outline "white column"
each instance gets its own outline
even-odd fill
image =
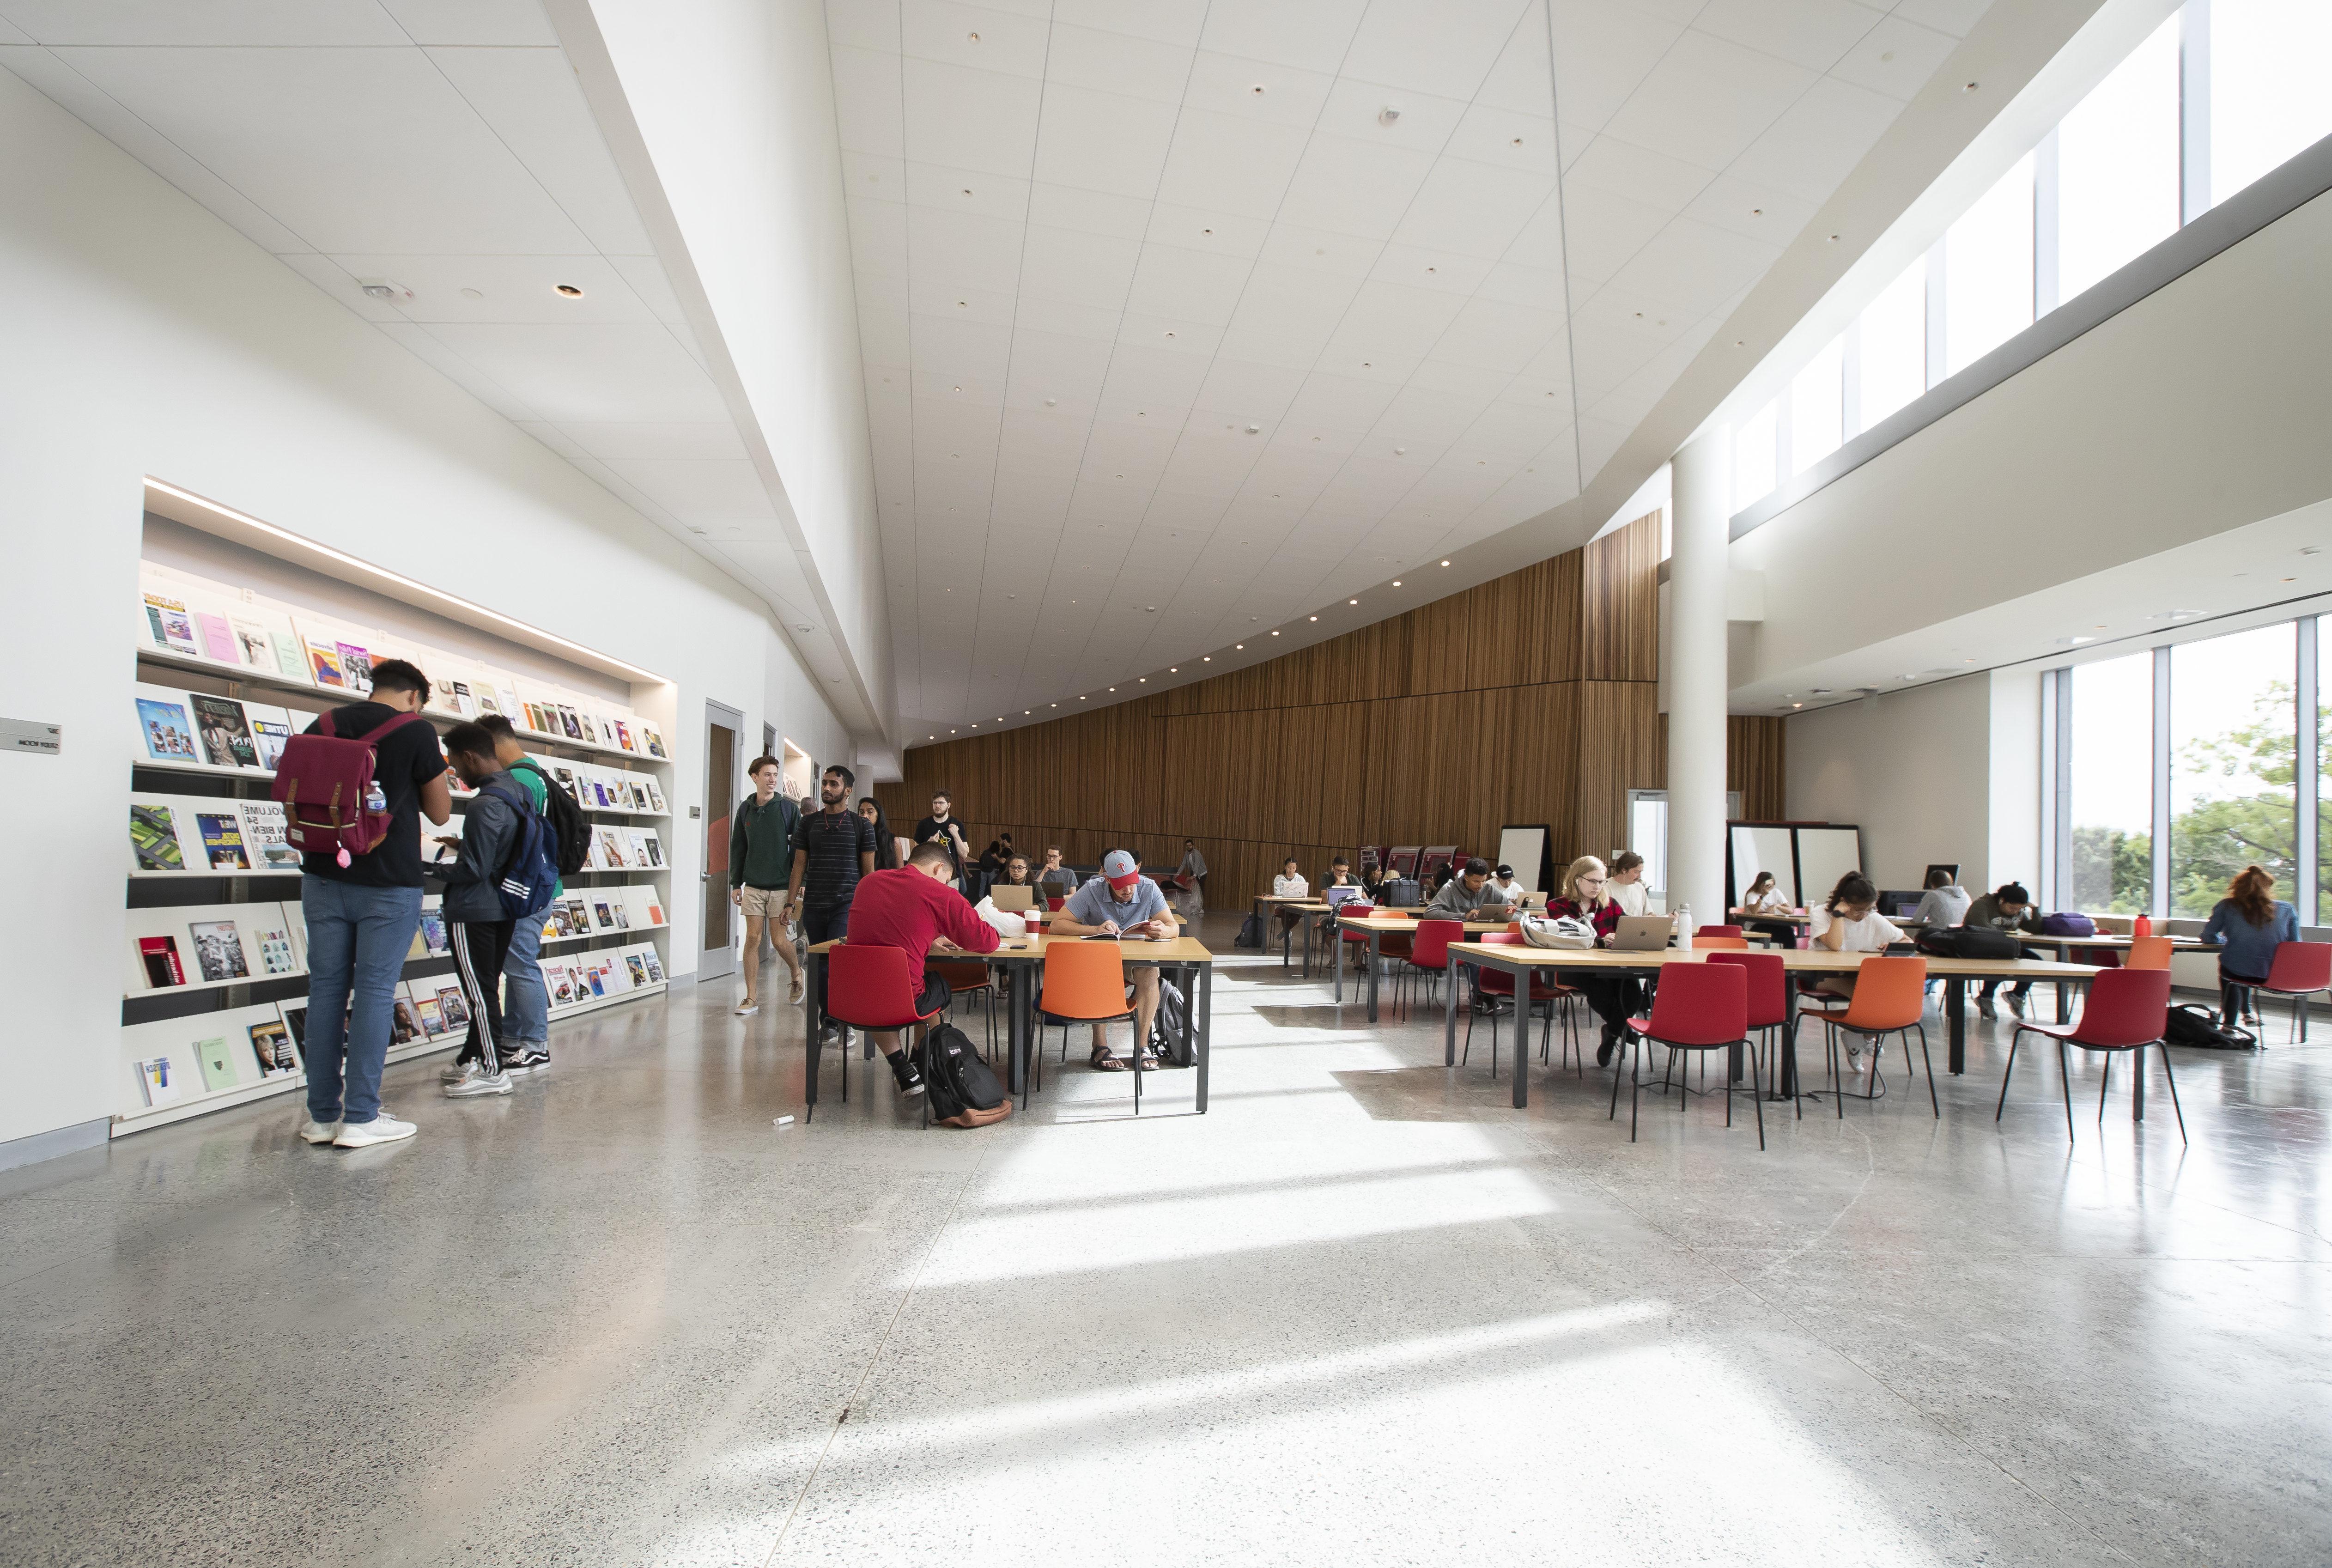
[[[1696,923],[1723,923],[1728,674],[1726,607],[1732,481],[1732,431],[1721,425],[1705,432],[1674,456],[1668,730],[1668,907],[1689,904]]]

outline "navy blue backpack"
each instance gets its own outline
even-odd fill
[[[536,811],[521,788],[502,775],[485,781],[484,789],[513,808],[519,824],[508,858],[494,884],[505,918],[513,920],[539,914],[551,904],[559,885],[557,831],[548,817]]]

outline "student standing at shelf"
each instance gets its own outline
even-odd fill
[[[310,1028],[306,1042],[308,1114],[299,1134],[311,1144],[361,1147],[412,1137],[416,1125],[391,1115],[379,1104],[379,1085],[393,1029],[396,990],[420,918],[423,895],[420,818],[443,826],[452,814],[447,767],[433,727],[418,712],[431,687],[426,676],[406,661],[390,659],[373,668],[371,699],[332,710],[330,734],[343,738],[363,737],[394,722],[374,741],[374,776],[391,823],[377,848],[341,864],[333,854],[302,855],[301,913],[308,936]],[[320,720],[304,733],[322,734]]]
[[[755,790],[732,811],[729,861],[732,900],[743,913],[746,924],[742,959],[745,996],[735,1010],[737,1016],[752,1016],[760,1009],[758,989],[761,949],[765,930],[791,974],[788,1001],[798,1004],[804,998],[804,980],[789,923],[788,873],[801,816],[794,802],[779,789],[783,767],[779,759],[764,755],[754,760],[748,771]]]
[[[999,934],[976,913],[953,885],[953,866],[942,846],[929,843],[914,847],[906,867],[871,872],[860,885],[855,902],[855,921],[846,941],[853,945],[889,945],[905,955],[910,984],[918,996],[914,1009],[919,1016],[933,1015],[947,1007],[951,993],[945,978],[926,969],[926,954],[987,953],[998,949]],[[898,1031],[869,1031],[874,1044],[886,1057],[900,1094],[911,1096],[924,1092],[924,1083]],[[916,1025],[913,1040],[920,1044],[927,1027]]]
[[[797,911],[806,945],[812,947],[846,937],[852,899],[862,878],[874,871],[875,835],[874,825],[850,808],[854,774],[838,763],[827,769],[821,778],[821,810],[804,817],[796,830],[788,894],[788,906]],[[958,863],[951,860],[951,875],[955,875]]]
[[[443,908],[462,986],[470,1008],[470,1031],[451,1076],[440,1080],[444,1094],[456,1098],[510,1094],[514,1086],[506,1065],[503,1015],[499,985],[517,923],[503,909],[501,884],[521,830],[532,811],[522,788],[501,768],[492,735],[477,723],[455,724],[444,741],[447,757],[464,786],[474,791],[461,835],[438,838],[443,852],[432,867],[445,882]],[[521,917],[540,926],[539,915]]]
[[[514,924],[502,972],[503,983],[504,1068],[511,1076],[525,1076],[549,1069],[550,1062],[547,1038],[549,998],[539,959],[544,923],[538,918],[519,920]],[[557,786],[528,758],[509,719],[499,714],[489,714],[477,722],[492,738],[497,760],[511,781],[521,788],[536,815],[548,815],[550,790]],[[443,1082],[456,1082],[463,1068],[458,1061],[440,1075]],[[553,898],[564,896],[563,881],[554,888]]]
[[[1104,855],[1100,875],[1073,894],[1049,926],[1047,934],[1068,938],[1104,935],[1154,940],[1171,940],[1180,932],[1157,884],[1142,875],[1139,861],[1130,852],[1113,848]],[[1130,970],[1135,991],[1135,1050],[1144,1048],[1159,1006],[1158,970],[1144,964]],[[1104,1024],[1094,1023],[1090,1061],[1095,1070],[1127,1071],[1132,1062],[1113,1057],[1107,1047]]]
[[[1642,855],[1633,851],[1623,851],[1615,856],[1610,865],[1609,876],[1609,891],[1612,899],[1627,915],[1642,916],[1649,913],[1648,891],[1642,882],[1644,861]]]

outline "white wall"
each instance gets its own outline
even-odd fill
[[[17,78],[0,73],[0,490],[10,570],[0,576],[0,620],[11,634],[0,673],[0,715],[65,724],[62,759],[0,756],[0,811],[12,825],[17,896],[0,902],[0,945],[15,977],[0,1047],[0,1143],[105,1117],[119,1098],[104,1077],[117,1059],[125,882],[122,836],[129,773],[119,719],[134,677],[124,609],[135,600],[143,479],[151,474],[663,674],[675,682],[676,804],[702,798],[702,703],[709,696],[743,707],[756,736],[763,712],[823,755],[844,755],[850,738],[752,598],[547,450],[293,273]],[[694,972],[699,837],[683,815],[673,823],[674,973]]]
[[[1788,817],[1859,825],[1866,869],[1882,888],[1917,888],[1927,864],[1959,863],[1963,884],[1973,890],[2038,875],[2038,680],[2031,672],[1973,675],[1883,696],[1873,709],[1857,702],[1791,716],[1785,729],[1785,800]],[[2029,710],[2021,705],[2028,685],[2031,688]]]

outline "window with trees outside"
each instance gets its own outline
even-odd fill
[[[2091,913],[2134,913],[2151,909],[2153,655],[2149,651],[2071,669],[2071,751],[2069,774],[2073,889],[2071,907]]]

